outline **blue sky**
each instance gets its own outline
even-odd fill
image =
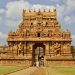
[[[64,32],[65,31],[68,29],[71,33],[71,35],[73,42],[72,40],[72,45],[75,45],[75,13],[74,15],[75,11],[75,0],[0,0],[0,45],[6,44],[7,39],[7,35],[9,31],[15,31],[18,27],[18,26],[22,20],[22,10],[24,9],[28,10],[29,9],[34,9],[38,10],[39,9],[44,10],[45,8],[47,12],[48,9],[56,8],[57,10],[57,15],[58,21],[59,21],[61,26]]]

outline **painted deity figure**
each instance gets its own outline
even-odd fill
[[[13,50],[17,50],[18,48],[18,46],[16,42],[13,47]]]
[[[22,50],[22,44],[21,41],[18,45],[18,50]]]
[[[55,55],[57,55],[61,53],[61,45],[60,44],[56,42],[54,45],[54,51]]]
[[[9,44],[9,50],[12,51],[13,51],[13,46],[10,42]]]
[[[19,54],[24,54],[23,51],[24,53],[23,48],[23,46],[21,42],[18,44],[18,54],[21,55]]]

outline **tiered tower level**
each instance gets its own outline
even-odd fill
[[[46,11],[42,12],[39,10],[37,13],[36,11],[32,12],[31,11],[27,12],[24,10],[23,11],[23,20],[19,26],[19,27],[16,32],[9,32],[8,37],[8,43],[12,42],[21,41],[66,41],[64,42],[68,41],[66,42],[71,42],[70,32],[63,32],[59,23],[56,16],[57,16],[56,10],[51,11],[47,12]]]
[[[9,32],[8,37],[8,48],[9,46],[8,57],[16,58],[12,61],[16,61],[17,60],[21,62],[23,61],[24,63],[24,61],[28,63],[28,65],[38,65],[35,63],[39,62],[40,67],[42,65],[46,65],[50,64],[54,62],[60,62],[64,60],[65,62],[65,60],[70,61],[68,60],[72,59],[71,50],[71,37],[70,32],[66,31],[67,32],[63,32],[59,23],[57,19],[57,14],[56,9],[52,9],[54,10],[44,11],[46,10],[42,11],[37,11],[33,10],[35,11],[28,10],[30,11],[23,10],[23,15],[22,13],[23,19],[21,23],[20,22],[19,28],[15,31],[17,32]],[[23,59],[22,61],[20,60]]]

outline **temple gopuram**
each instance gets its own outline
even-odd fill
[[[1,46],[0,49],[0,65],[16,65],[33,66],[48,66],[53,64],[54,65],[61,64],[65,65],[71,63],[71,64],[75,64],[75,63],[72,56],[71,49],[71,35],[69,31],[62,31],[61,27],[57,19],[57,14],[56,9],[52,9],[54,10],[45,11],[45,10],[43,11],[39,10],[37,11],[33,10],[35,11],[28,10],[30,11],[23,10],[22,17],[23,20],[22,21],[19,25],[19,26],[15,32],[9,32],[8,35],[7,43],[8,41],[8,46]]]

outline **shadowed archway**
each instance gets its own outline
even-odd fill
[[[35,66],[44,66],[44,61],[45,49],[45,45],[42,43],[35,43],[33,46],[32,61],[32,65]]]

